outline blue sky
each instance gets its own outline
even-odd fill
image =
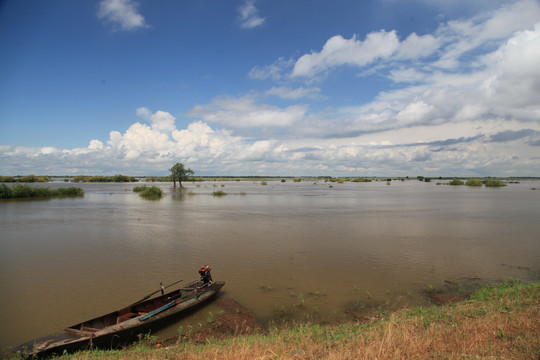
[[[540,176],[540,3],[536,0],[505,1],[489,0],[368,0],[364,1],[196,0],[174,1],[127,0],[63,1],[6,0],[0,3],[0,175],[48,174],[53,175],[101,174],[160,175],[178,161],[202,175],[463,176]]]

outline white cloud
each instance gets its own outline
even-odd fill
[[[518,32],[496,51],[485,57],[486,63],[489,67],[487,72],[488,76],[483,84],[484,94],[487,103],[496,109],[503,115],[510,115],[525,119],[538,121],[540,117],[540,104],[538,100],[540,95],[540,22],[535,25],[534,30],[526,30]]]
[[[157,130],[152,129],[146,125],[138,123],[134,123],[123,135],[118,136],[118,133],[111,133],[111,140],[110,145],[117,150],[122,152],[127,160],[131,160],[143,157],[149,159],[155,159],[167,155],[170,148],[171,148],[171,144],[167,135]]]
[[[430,55],[434,53],[440,46],[440,40],[430,34],[419,36],[413,32],[406,39],[400,43],[399,49],[396,56],[399,59],[415,59],[425,57]]]
[[[288,87],[274,87],[264,93],[268,96],[272,95],[280,97],[284,99],[298,99],[303,98],[320,99],[321,97],[320,93],[321,89],[319,88],[307,88],[301,87],[293,89]]]
[[[289,70],[294,64],[296,62],[292,59],[286,59],[280,56],[273,64],[267,65],[260,67],[256,66],[252,68],[248,75],[250,78],[260,80],[271,79],[275,81],[280,80],[285,72]]]
[[[99,5],[98,12],[98,18],[103,19],[111,23],[116,27],[118,27],[122,30],[132,30],[143,27],[147,27],[143,16],[137,12],[137,6],[132,0],[102,0]]]
[[[238,9],[242,28],[247,28],[251,29],[261,25],[265,23],[265,18],[260,17],[258,14],[258,9],[254,6],[255,0],[245,0],[243,4]]]
[[[88,149],[93,150],[99,150],[103,149],[104,146],[102,142],[94,139],[95,140],[91,140],[89,145],[88,148]]]
[[[140,107],[142,108],[138,108],[136,112],[139,117],[150,122],[152,126],[152,129],[160,131],[171,131],[175,130],[175,117],[170,114],[170,113],[162,111],[158,111],[153,115],[150,110],[144,107]]]
[[[381,29],[381,31],[368,34],[364,41],[357,40],[355,35],[350,39],[345,39],[340,35],[336,35],[328,40],[320,52],[314,52],[301,56],[297,61],[292,72],[292,76],[314,76],[330,68],[346,64],[358,66],[363,66],[381,58],[386,58],[392,55],[399,47],[399,40],[395,31],[387,32]]]
[[[401,126],[408,125],[416,123],[420,123],[424,121],[434,108],[432,105],[428,105],[423,101],[417,101],[409,104],[402,110],[396,115],[396,119]]]
[[[218,98],[213,100],[211,104],[196,106],[186,114],[191,117],[199,118],[206,122],[224,127],[237,129],[246,128],[273,128],[290,126],[304,118],[306,111],[306,107],[301,105],[295,105],[283,109],[274,106],[263,104],[256,104],[253,98],[249,97],[241,98]]]

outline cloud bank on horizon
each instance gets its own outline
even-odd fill
[[[112,174],[155,175],[164,174],[173,163],[182,162],[202,175],[228,175],[437,176],[539,176],[540,169],[540,4],[533,0],[504,2],[496,8],[484,9],[466,18],[442,19],[434,31],[421,34],[414,32],[403,34],[392,28],[376,28],[364,34],[330,34],[320,39],[318,47],[308,52],[283,52],[276,46],[277,56],[244,68],[244,76],[253,87],[233,93],[218,94],[203,103],[193,103],[189,110],[178,114],[168,108],[150,108],[142,102],[131,110],[135,121],[126,128],[109,128],[109,139],[93,139],[82,147],[64,148],[51,145],[37,148],[6,144],[0,145],[0,174]],[[99,4],[96,16],[114,31],[141,35],[160,24],[152,24],[132,0],[104,0]],[[259,1],[247,0],[236,7],[236,19],[229,19],[244,33],[272,27],[272,17],[264,13]],[[335,95],[330,86],[344,79],[360,84],[374,78],[384,85],[371,99],[345,102],[331,102]]]

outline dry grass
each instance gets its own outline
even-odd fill
[[[199,345],[183,343],[167,347],[139,347],[121,352],[83,352],[70,357],[77,360],[97,359],[184,359],[188,360],[211,359],[368,359],[540,359],[540,283],[524,285],[512,283],[495,288],[483,289],[472,299],[464,302],[450,305],[401,310],[386,317],[380,316],[367,323],[354,323],[331,326],[299,325],[290,329],[273,330],[266,334],[231,338],[226,340],[207,340],[207,344]]]

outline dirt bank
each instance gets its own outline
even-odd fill
[[[230,337],[242,335],[250,335],[260,333],[264,333],[264,329],[257,321],[253,313],[249,310],[231,298],[218,298],[216,302],[222,310],[217,315],[205,328],[163,340],[158,345],[158,347],[172,344],[181,341],[186,341],[195,344],[205,343],[207,339],[211,338],[216,339],[224,339]]]

